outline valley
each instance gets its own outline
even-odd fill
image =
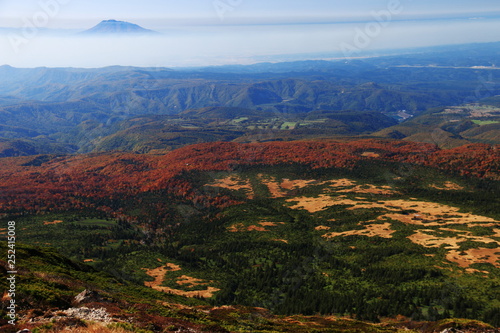
[[[498,73],[493,66],[498,52],[498,43],[421,50],[412,54],[340,61],[303,61],[284,63],[265,63],[246,66],[226,66],[202,68],[140,68],[116,66],[98,69],[54,68],[19,69],[8,66],[0,66],[0,156],[17,156],[52,153],[85,153],[111,150],[145,152],[162,148],[164,152],[192,143],[223,141],[253,142],[259,140],[289,140],[328,137],[357,137],[371,135],[436,143],[443,147],[455,147],[470,142],[498,143],[498,130],[494,113],[487,119],[471,119],[481,123],[464,123],[468,117],[463,114],[460,121],[456,114],[449,125],[448,114],[439,114],[442,110],[460,107],[464,109],[496,107],[495,96],[500,93],[496,84]]]

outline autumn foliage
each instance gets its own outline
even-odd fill
[[[433,167],[467,176],[500,179],[500,152],[497,146],[475,144],[442,151],[435,145],[402,141],[372,140],[360,140],[349,142],[323,141],[303,141],[242,144],[225,142],[199,144],[182,148],[161,156],[143,154],[117,153],[59,156],[32,156],[0,159],[2,167],[0,171],[0,212],[33,212],[60,209],[76,209],[96,206],[96,199],[119,199],[150,191],[162,191],[204,204],[220,206],[235,204],[229,197],[199,197],[190,182],[179,176],[191,171],[215,171],[232,170],[239,166],[270,166],[292,164],[301,164],[314,168],[354,168],[361,160],[372,159],[409,163]],[[100,209],[109,209],[103,205]]]

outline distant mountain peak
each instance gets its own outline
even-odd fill
[[[136,24],[124,21],[120,21],[112,19],[104,20],[92,28],[82,32],[82,34],[88,35],[107,34],[111,34],[115,35],[120,34],[120,35],[133,34],[160,34],[157,32],[152,30],[146,29]]]

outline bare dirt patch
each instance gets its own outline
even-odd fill
[[[53,225],[63,223],[63,221],[61,220],[55,220],[51,222],[45,221],[44,220],[44,225]]]
[[[385,223],[383,224],[372,224],[366,225],[366,228],[361,230],[353,230],[344,232],[336,233],[334,232],[323,235],[323,237],[327,238],[331,238],[341,236],[360,235],[364,236],[373,237],[377,236],[385,238],[392,238],[392,235],[395,231],[391,229],[391,223]]]

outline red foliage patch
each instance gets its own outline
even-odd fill
[[[475,144],[447,150],[441,150],[435,145],[402,141],[374,140],[361,140],[352,142],[314,141],[273,142],[254,144],[243,144],[223,142],[199,144],[178,149],[163,156],[120,153],[76,155],[52,158],[43,163],[38,163],[38,156],[10,158],[2,158],[2,167],[0,171],[0,211],[28,211],[32,212],[91,207],[107,210],[106,206],[97,204],[95,199],[116,199],[137,194],[142,192],[162,190],[202,205],[228,206],[237,202],[224,196],[210,197],[198,194],[191,183],[177,176],[190,171],[217,171],[232,170],[238,166],[301,164],[315,168],[352,168],[361,160],[372,159],[411,163],[457,172],[464,175],[494,179],[500,179],[500,152],[498,147],[481,144]],[[365,151],[376,152],[377,156],[362,156]]]

